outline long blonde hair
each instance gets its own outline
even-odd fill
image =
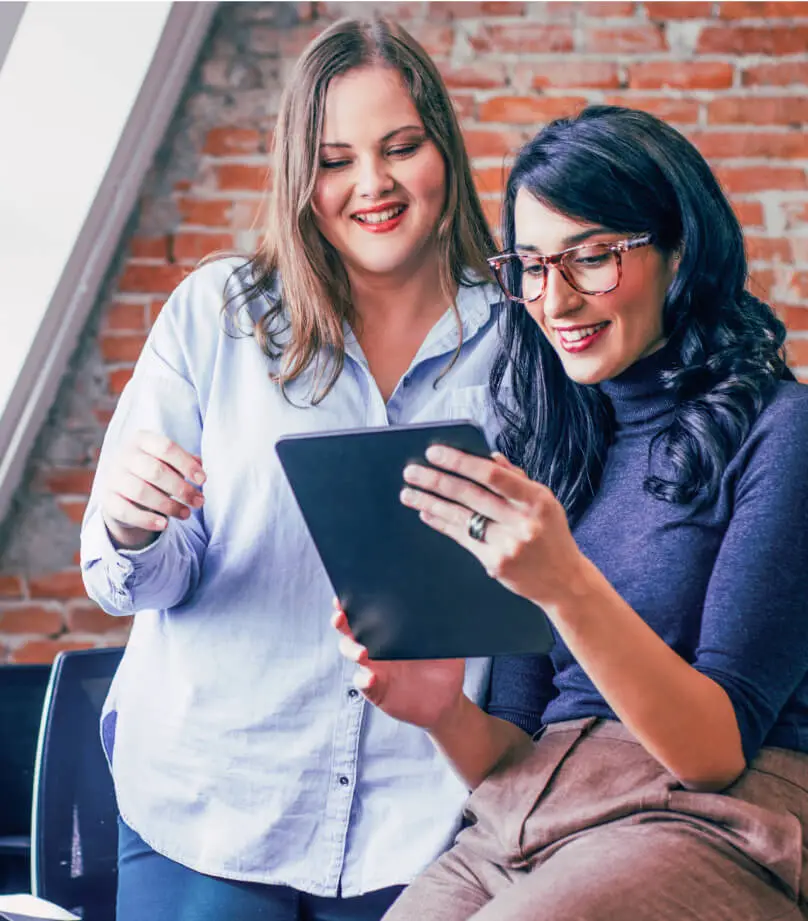
[[[435,232],[440,268],[441,292],[452,305],[462,330],[454,299],[458,286],[490,277],[486,259],[495,247],[475,189],[461,131],[447,91],[437,68],[422,47],[404,29],[383,17],[343,19],[333,24],[309,45],[298,60],[285,88],[274,136],[274,178],[269,200],[267,228],[260,246],[251,262],[253,281],[250,292],[263,291],[269,295],[271,307],[256,324],[253,332],[266,355],[282,361],[274,378],[282,387],[296,380],[313,365],[315,372],[311,399],[314,404],[326,397],[343,368],[345,352],[343,322],[352,320],[352,306],[348,276],[338,254],[319,232],[314,220],[312,202],[318,171],[326,94],[331,80],[355,68],[379,64],[392,67],[402,76],[429,137],[439,149],[445,162],[447,195]],[[283,288],[277,297],[278,275]]]

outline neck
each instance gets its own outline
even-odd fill
[[[407,326],[429,317],[436,320],[448,307],[440,284],[440,268],[436,254],[432,254],[413,270],[411,266],[394,272],[382,274],[357,271],[347,267],[355,318],[359,326]]]

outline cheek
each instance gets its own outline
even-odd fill
[[[413,162],[413,167],[406,178],[402,177],[405,184],[413,196],[438,207],[442,207],[446,193],[446,171],[443,159],[438,151],[434,150],[430,156],[425,156]]]
[[[336,217],[340,213],[342,200],[344,196],[338,181],[328,175],[318,178],[312,199],[312,207],[315,217],[319,221],[327,221]]]

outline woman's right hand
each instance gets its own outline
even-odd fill
[[[141,549],[154,541],[167,526],[169,517],[188,519],[192,510],[202,507],[204,499],[199,487],[206,481],[200,458],[192,455],[163,435],[141,430],[114,461],[108,474],[100,502],[101,513],[108,531],[118,546],[128,549]]]
[[[335,599],[332,624],[340,634],[339,648],[342,655],[359,666],[354,679],[355,685],[369,701],[391,717],[431,731],[447,720],[461,707],[464,698],[463,687],[465,659],[380,661],[369,659],[367,649],[356,641],[343,610]]]

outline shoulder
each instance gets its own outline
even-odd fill
[[[770,399],[753,424],[748,435],[729,467],[743,477],[783,478],[787,473],[792,483],[795,472],[799,472],[799,479],[808,483],[808,478],[803,473],[808,452],[808,386],[792,381],[781,381]]]

